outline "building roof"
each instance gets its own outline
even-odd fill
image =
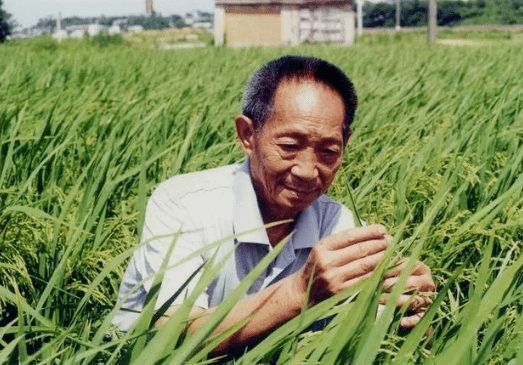
[[[215,5],[294,5],[307,6],[330,5],[346,5],[354,3],[352,0],[215,0]]]

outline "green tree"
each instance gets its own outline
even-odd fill
[[[107,17],[102,15],[101,17],[86,17],[84,18],[75,16],[62,19],[62,27],[64,28],[73,25],[91,24],[97,22],[102,25],[106,26],[110,26],[115,20],[124,18],[127,19],[129,26],[140,25],[145,29],[163,29],[171,27],[182,28],[186,25],[182,17],[178,15],[173,15],[164,17],[158,14],[150,16],[141,15],[135,16],[115,16]],[[55,29],[56,25],[56,20],[52,15],[38,20],[37,26]]]
[[[394,26],[395,18],[395,5],[386,3],[375,3],[365,2],[363,8],[363,25],[366,27],[390,27]]]
[[[406,1],[402,2],[401,17],[401,25],[406,27],[410,27],[425,26],[428,24],[428,1],[412,0],[414,1]]]
[[[446,26],[480,24],[523,24],[523,0],[473,0],[469,1],[457,0],[438,0],[437,21],[439,26]],[[363,23],[365,27],[394,27],[395,12],[396,12],[394,3],[374,3],[366,2],[363,8]],[[408,27],[427,26],[428,19],[427,17],[428,9],[426,0],[401,0],[401,26]]]
[[[2,9],[3,2],[4,1],[0,0],[0,43],[5,41],[5,40],[10,33],[10,26],[8,21],[11,16],[10,14],[6,12]]]

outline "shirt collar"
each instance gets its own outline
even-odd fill
[[[239,165],[235,172],[233,183],[233,225],[235,234],[239,234],[247,231],[256,230],[247,234],[243,234],[236,239],[240,242],[246,242],[262,244],[270,246],[269,239],[265,229],[260,229],[264,224],[250,175],[250,166],[248,156],[245,161]],[[295,224],[294,233],[291,242],[294,249],[307,248],[311,248],[319,239],[319,215],[316,206],[318,201],[315,201],[298,215]]]

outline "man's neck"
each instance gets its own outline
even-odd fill
[[[266,229],[270,244],[274,247],[282,240],[292,231],[297,214],[285,214],[279,210],[270,209],[269,205],[264,202],[259,196],[257,192],[256,193],[259,207],[260,211],[264,224],[272,223],[289,220],[292,220],[292,222],[282,223],[272,227]]]
[[[266,229],[269,240],[270,243],[272,247],[274,247],[279,243],[287,236],[291,233],[293,225],[293,223],[285,223],[287,224],[282,224]]]

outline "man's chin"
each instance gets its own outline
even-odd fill
[[[296,194],[292,193],[287,195],[285,201],[285,205],[287,209],[296,213],[305,209],[316,200],[318,196],[316,192],[312,193],[303,194]]]

